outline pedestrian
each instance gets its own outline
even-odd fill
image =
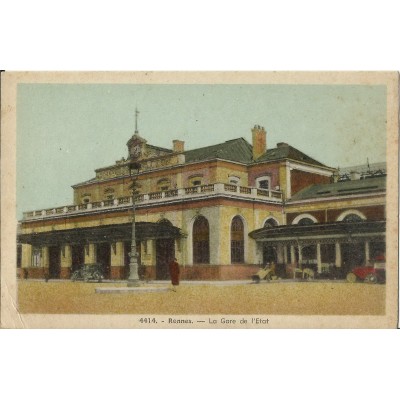
[[[169,269],[171,281],[172,289],[175,293],[176,292],[177,288],[175,287],[179,285],[179,280],[180,270],[179,265],[176,258],[172,258],[169,264]]]

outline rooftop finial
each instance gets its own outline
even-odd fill
[[[138,134],[138,118],[139,112],[136,106],[135,111],[135,134]]]

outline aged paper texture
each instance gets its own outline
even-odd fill
[[[398,145],[399,77],[397,72],[198,72],[42,73],[4,72],[1,77],[1,322],[3,328],[317,328],[396,328],[398,324]]]

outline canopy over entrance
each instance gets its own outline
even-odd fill
[[[18,242],[28,244],[35,246],[39,246],[62,245],[67,243],[72,244],[78,244],[102,242],[108,241],[112,242],[119,241],[130,241],[132,236],[132,224],[128,223],[126,224],[101,226],[88,228],[79,228],[64,230],[37,233],[23,234],[18,235]],[[154,239],[176,239],[182,237],[183,235],[180,229],[169,224],[164,223],[136,222],[136,238],[138,241]]]
[[[249,233],[249,236],[259,242],[283,243],[287,244],[291,242],[296,243],[303,241],[311,242],[315,240],[322,242],[348,242],[369,240],[381,240],[385,235],[386,221],[361,221],[359,222],[340,222],[320,224],[300,225],[288,225],[262,228]]]

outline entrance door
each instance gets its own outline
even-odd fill
[[[111,271],[110,267],[111,265],[111,247],[110,243],[98,243],[96,246],[96,258],[97,262],[103,265],[104,269],[104,275],[106,279],[110,279]]]
[[[157,239],[156,242],[156,280],[165,280],[169,279],[169,270],[168,266],[170,261],[174,258],[175,254],[174,243],[174,239]]]
[[[277,254],[276,249],[272,246],[264,246],[263,251],[263,265],[266,265],[266,263],[269,263],[274,262],[276,265],[277,263]]]
[[[80,266],[84,264],[84,245],[72,245],[71,247],[72,267],[72,271],[74,271],[80,268]]]
[[[342,259],[342,266],[347,270],[349,270],[356,266],[360,266],[365,265],[365,247],[364,243],[345,243],[341,245]]]
[[[61,264],[61,250],[60,246],[50,246],[49,249],[49,278],[53,279],[57,279],[60,278]]]

